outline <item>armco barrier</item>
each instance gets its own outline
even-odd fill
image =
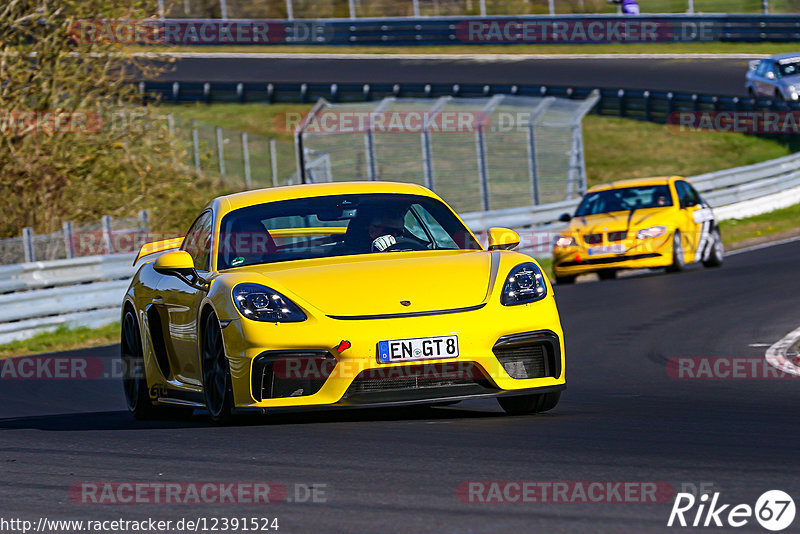
[[[274,103],[311,103],[323,98],[332,103],[380,100],[385,97],[438,98],[443,96],[484,97],[501,94],[541,97],[550,96],[565,98],[586,99],[596,88],[537,85],[481,84],[365,84],[241,83],[158,82],[139,82],[139,90],[145,102],[156,99],[166,102],[246,103],[251,102]],[[704,94],[664,91],[630,90],[615,88],[599,88],[600,99],[594,109],[595,113],[660,123],[665,123],[672,113],[683,111],[800,111],[800,103]]]
[[[268,20],[168,19],[163,21],[151,20],[140,23],[158,30],[148,34],[155,44],[201,45],[235,44],[242,45],[367,45],[384,46],[490,44],[506,44],[644,42],[699,42],[717,41],[740,42],[791,42],[800,39],[800,14],[761,15],[743,14],[645,14],[639,17],[600,14],[594,15],[523,15],[405,18]],[[93,27],[86,27],[84,38],[91,38]],[[480,34],[474,31],[477,25],[483,25]],[[534,31],[523,32],[523,26]]]
[[[61,325],[94,327],[119,320],[121,303],[130,278],[136,269],[131,264],[134,254],[118,254],[4,266],[0,268],[0,294],[0,317],[0,344],[28,337],[43,330],[54,329]],[[800,154],[747,166],[688,178],[716,210],[718,219],[757,215],[785,205],[786,199],[775,197],[780,193],[794,203],[800,199]],[[521,228],[522,251],[537,256],[549,255],[553,239],[565,225],[556,222],[562,213],[574,211],[579,200],[570,200],[537,206],[463,214],[462,218],[473,231],[481,233],[493,226]]]

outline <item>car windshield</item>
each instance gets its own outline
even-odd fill
[[[605,190],[589,193],[584,197],[575,213],[576,217],[619,211],[627,211],[650,208],[672,206],[672,199],[667,185],[653,185]]]
[[[481,249],[480,245],[449,208],[440,201],[425,196],[392,194],[356,194],[305,198],[261,204],[235,210],[225,215],[221,222],[218,270],[241,266],[294,260],[410,250],[436,250]]]
[[[792,76],[800,74],[800,58],[793,58],[788,60],[783,60],[778,63],[778,69],[781,77],[786,76]]]

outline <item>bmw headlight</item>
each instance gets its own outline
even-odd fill
[[[512,269],[505,282],[501,298],[501,303],[507,306],[528,303],[543,299],[546,295],[546,284],[544,276],[538,266],[533,263],[523,263]]]
[[[561,248],[565,248],[574,246],[578,245],[573,237],[565,236],[561,236],[555,241],[555,246]]]
[[[278,292],[268,287],[252,283],[243,283],[235,286],[232,292],[233,301],[241,314],[248,319],[266,322],[300,322],[305,320],[306,316],[300,308],[290,300]]]
[[[668,229],[664,226],[653,226],[648,228],[640,230],[637,234],[637,239],[642,239],[653,238],[661,236],[665,234]]]

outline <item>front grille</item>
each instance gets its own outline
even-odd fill
[[[625,240],[627,236],[627,232],[625,231],[616,231],[608,233],[608,241],[611,242],[616,242],[623,241]]]
[[[550,377],[558,378],[561,373],[561,362],[558,337],[552,332],[548,331],[521,333],[502,337],[494,345],[493,352],[498,360],[510,377],[517,379],[524,379]]]
[[[602,242],[602,234],[600,233],[594,233],[592,234],[587,234],[584,236],[584,240],[586,244],[592,245],[594,244],[598,244]]]
[[[477,365],[471,362],[453,362],[453,363],[406,366],[398,366],[365,370],[356,377],[349,388],[346,396],[385,392],[412,391],[433,388],[445,388],[469,386],[486,383],[485,376]]]
[[[336,359],[327,352],[293,352],[275,351],[260,355],[253,361],[252,376],[252,392],[255,400],[260,401],[264,399],[293,397],[313,395],[320,390],[336,365]]]

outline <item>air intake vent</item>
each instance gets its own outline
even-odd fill
[[[561,362],[558,337],[550,331],[542,331],[505,336],[499,339],[493,348],[493,352],[497,359],[509,376],[515,379],[524,379],[550,377],[558,378],[561,373],[560,366]]]

